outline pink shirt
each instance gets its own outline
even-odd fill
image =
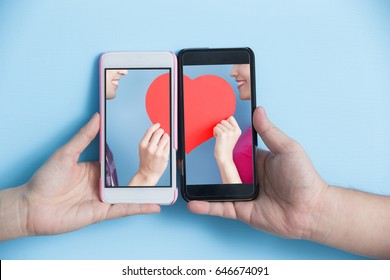
[[[237,142],[233,151],[233,159],[241,179],[244,184],[249,184],[253,183],[252,148],[252,130],[250,126],[239,139]]]

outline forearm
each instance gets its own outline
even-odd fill
[[[152,176],[143,175],[142,173],[138,172],[133,176],[133,177],[128,184],[128,186],[154,186],[157,184],[158,180],[157,178],[157,180]]]
[[[3,241],[23,237],[28,235],[26,227],[27,221],[27,208],[26,201],[24,198],[24,191],[25,185],[19,187],[6,189],[0,191],[0,241]]]
[[[313,212],[313,221],[314,219],[313,227],[308,239],[358,254],[379,258],[390,258],[390,197],[376,195],[354,190],[330,186],[324,194],[322,204],[317,211]]]
[[[222,181],[225,184],[241,184],[242,182],[237,169],[233,161],[229,161],[221,162],[217,161],[217,163],[219,168]]]

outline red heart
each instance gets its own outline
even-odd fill
[[[227,81],[220,77],[215,75],[203,75],[193,80],[186,76],[184,76],[184,108],[185,130],[185,145],[187,154],[204,142],[213,137],[213,129],[218,123],[234,114],[236,105],[236,101],[234,91],[230,84]]]
[[[156,123],[160,123],[160,127],[170,136],[169,110],[170,106],[170,93],[169,95],[170,89],[169,82],[170,76],[168,72],[159,76],[152,82],[147,91],[146,96],[146,109],[149,117],[153,124]]]
[[[220,121],[226,119],[234,114],[236,105],[236,101],[234,91],[230,84],[221,77],[214,75],[202,75],[193,80],[184,75],[184,102],[185,138],[186,154],[190,153],[196,147],[213,137],[213,129]],[[169,131],[169,74],[164,74],[155,79],[150,86],[146,95],[146,108],[150,118],[153,123],[159,122],[165,131]]]

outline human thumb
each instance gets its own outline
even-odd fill
[[[91,118],[88,123],[81,128],[73,137],[70,141],[67,142],[64,146],[60,148],[61,151],[74,156],[76,162],[81,154],[92,141],[96,136],[99,130],[100,117],[99,113],[95,113]]]
[[[253,115],[253,123],[256,130],[266,146],[267,146],[269,150],[275,154],[287,153],[295,150],[297,142],[296,142],[285,134],[279,129],[269,120],[263,107],[257,107]]]

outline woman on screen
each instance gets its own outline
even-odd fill
[[[226,120],[223,120],[214,127],[214,135],[216,138],[214,153],[216,159],[223,183],[226,184],[248,184],[253,183],[252,135],[252,128],[249,126],[241,136],[241,130],[233,115]],[[250,75],[250,64],[236,64],[233,67],[229,75],[236,80],[240,100],[251,100]]]

